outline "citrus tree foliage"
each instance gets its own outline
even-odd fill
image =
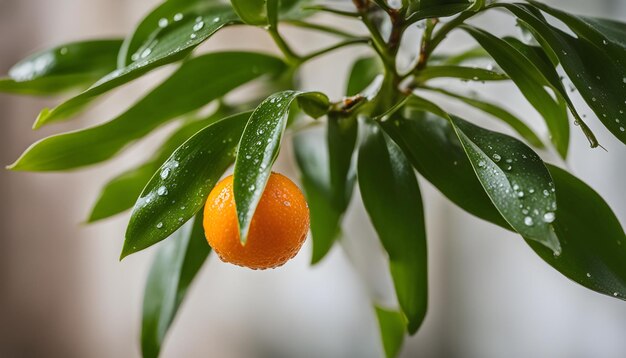
[[[540,257],[566,277],[596,292],[626,300],[626,239],[622,225],[602,198],[591,188],[561,167],[544,162],[537,150],[550,149],[566,160],[571,131],[581,130],[593,148],[601,147],[565,88],[575,90],[596,115],[588,121],[598,121],[621,142],[626,144],[626,23],[571,14],[535,1],[508,3],[461,0],[404,0],[392,4],[381,0],[358,0],[329,6],[309,0],[167,0],[151,11],[125,39],[102,39],[64,44],[34,54],[15,64],[0,82],[0,92],[32,95],[69,95],[55,107],[42,109],[32,128],[70,120],[105,94],[163,65],[175,63],[178,70],[118,116],[97,126],[54,135],[32,144],[9,169],[28,171],[57,171],[72,170],[104,162],[166,123],[178,122],[178,128],[144,163],[111,177],[94,204],[89,223],[132,209],[121,256],[131,255],[164,240],[151,268],[145,292],[141,344],[144,357],[157,357],[165,335],[198,270],[211,252],[202,234],[202,209],[205,198],[226,170],[234,165],[234,190],[242,243],[287,131],[292,131],[295,156],[310,209],[313,246],[312,265],[322,260],[340,237],[342,221],[357,183],[367,212],[387,254],[399,307],[381,307],[373,301],[372,312],[379,320],[384,351],[389,358],[398,354],[405,336],[417,332],[426,315],[428,301],[426,232],[419,181],[426,180],[461,209],[507,230],[516,231]],[[295,81],[303,63],[348,46],[365,46],[370,54],[353,62],[344,98],[329,98],[321,92],[302,92]],[[436,85],[441,78],[475,82],[496,81],[512,83],[543,119],[548,136],[539,135],[518,115],[473,93],[463,93]],[[227,31],[232,25],[262,27],[275,42],[279,55],[245,51],[198,53],[193,50],[218,31]],[[294,51],[278,30],[285,24],[336,37],[335,45],[302,53]],[[488,119],[504,123],[515,136],[503,134],[448,113],[444,105],[432,100],[433,93],[474,107]],[[481,19],[498,10],[508,15],[518,28],[514,36],[497,37],[481,26]],[[467,51],[441,53],[440,46],[453,30],[465,34],[474,47]],[[360,20],[361,33],[350,33],[316,22],[319,12],[343,20]],[[233,89],[257,81],[253,100],[227,96]],[[398,53],[413,53],[408,69],[397,68]],[[409,28],[419,28],[419,41],[402,41]],[[305,130],[314,126],[325,126],[325,132]]]

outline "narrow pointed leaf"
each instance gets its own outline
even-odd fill
[[[420,71],[416,78],[419,81],[425,81],[436,78],[455,78],[464,80],[483,81],[493,81],[508,80],[509,78],[506,74],[490,70],[478,68],[455,66],[430,66]]]
[[[89,86],[104,75],[115,69],[115,60],[122,41],[118,39],[108,39],[106,40],[99,40],[69,43],[39,52],[27,57],[16,64],[9,71],[9,77],[0,79],[0,92],[35,95],[47,95],[60,93],[75,89],[82,89]]]
[[[194,15],[199,12],[206,11],[206,9],[217,5],[218,1],[206,0],[165,0],[144,17],[134,30],[131,35],[126,38],[123,43],[118,56],[118,67],[123,68],[135,61],[132,58],[134,54],[138,54],[140,48],[154,39],[161,36],[168,30],[170,26],[174,26],[186,17],[195,19]]]
[[[134,206],[126,233],[126,238],[121,256],[123,258],[128,255],[146,248],[168,237],[201,209],[210,191],[233,161],[237,144],[250,113],[246,112],[226,118],[204,128],[178,148],[158,170],[144,189]]]
[[[477,99],[461,95],[442,89],[431,89],[446,95],[460,100],[497,118],[498,118],[507,124],[532,145],[538,148],[543,148],[544,146],[542,142],[534,132],[533,130],[528,127],[525,123],[505,109],[492,103]]]
[[[108,182],[102,190],[91,212],[87,221],[89,223],[104,219],[124,211],[131,208],[147,183],[155,172],[180,145],[201,129],[218,120],[224,117],[223,111],[219,111],[206,118],[189,121],[177,129],[158,149],[149,160],[135,168],[125,171]]]
[[[294,137],[293,142],[296,159],[301,175],[301,181],[310,211],[310,224],[313,246],[311,263],[315,264],[322,260],[332,247],[335,241],[340,234],[340,220],[343,213],[332,204],[332,190],[330,182],[329,162],[328,153],[326,149],[326,137],[323,132],[306,131]]]
[[[188,222],[172,235],[169,241],[161,246],[153,262],[149,272],[144,295],[143,307],[141,340],[142,354],[144,358],[158,357],[165,336],[193,280],[209,254],[211,250],[205,238],[202,223],[202,214],[198,213],[194,219]]]
[[[427,258],[425,224],[420,191],[413,168],[398,146],[386,136],[376,123],[366,125],[364,138],[360,146],[358,157],[358,180],[364,205],[383,245],[389,256],[390,269],[400,306],[408,321],[407,329],[410,334],[415,333],[425,317],[427,306]]]
[[[584,20],[552,11],[552,15],[558,15],[578,34],[576,38],[550,25],[542,18],[534,14],[532,6],[521,4],[498,4],[507,9],[533,29],[533,33],[540,37],[540,42],[546,51],[552,51],[557,58],[570,79],[586,102],[603,124],[622,142],[626,143],[626,89],[626,71],[625,67],[626,57],[617,37],[610,36],[600,37],[603,32],[614,34],[599,26],[594,29],[591,25],[593,20],[588,18]],[[548,7],[542,6],[544,10]]]
[[[561,169],[547,165],[555,184],[557,203],[556,217],[553,226],[562,248],[560,255],[555,256],[553,251],[537,241],[526,240],[529,245],[549,264],[564,275],[586,287],[595,291],[623,299],[626,295],[624,290],[626,254],[625,245],[626,239],[623,229],[615,215],[601,197],[577,178]],[[449,121],[441,117],[426,112],[410,111],[399,123],[399,127],[390,122],[383,128],[402,144],[404,150],[419,171],[444,194],[464,210],[504,228],[511,228],[496,217],[497,211],[489,198],[485,195],[476,195],[482,189],[467,157],[459,155],[463,149]],[[441,164],[447,172],[447,177],[437,174],[437,164]],[[429,160],[428,156],[415,157],[420,153],[433,153],[437,150],[437,157]],[[485,215],[490,212],[495,214]]]
[[[234,178],[233,189],[237,211],[241,241],[245,244],[250,223],[271,172],[271,168],[278,154],[283,133],[286,127],[292,103],[296,100],[301,109],[313,117],[318,117],[325,114],[329,107],[328,98],[323,94],[316,92],[283,91],[272,95],[262,102],[253,113],[250,118],[239,143],[239,149],[234,169]]]
[[[452,116],[453,126],[479,180],[496,207],[511,226],[519,233],[528,238],[542,243],[556,253],[560,253],[560,245],[558,239],[555,235],[551,224],[554,220],[557,207],[553,181],[541,158],[526,145],[512,137],[478,127],[457,117]]]
[[[511,78],[525,97],[543,117],[550,132],[552,141],[560,154],[565,157],[569,144],[569,122],[567,109],[564,103],[560,103],[547,92],[544,87],[550,87],[550,83],[536,65],[527,58],[514,47],[505,41],[494,36],[482,30],[468,26],[462,27],[487,51],[498,64]]]
[[[381,335],[384,353],[386,358],[394,358],[398,356],[403,345],[405,334],[405,330],[404,328],[406,324],[405,319],[402,313],[397,311],[389,310],[376,306],[375,309]]]
[[[358,124],[356,117],[333,117],[329,116],[327,124],[327,136],[330,171],[330,181],[334,206],[342,213],[347,209],[351,198],[356,175],[352,160],[357,138]]]
[[[498,211],[493,205],[477,178],[469,161],[450,123],[433,114],[425,112],[423,108],[406,108],[391,119],[382,123],[386,133],[400,146],[414,167],[443,194],[454,203],[475,216],[511,230],[510,226],[502,217]]]
[[[472,3],[466,0],[429,0],[425,1],[419,0],[408,0],[409,5],[407,11],[407,21],[411,23],[428,18],[435,18],[451,16],[462,12],[469,9],[472,5]]]
[[[116,70],[103,77],[87,90],[52,109],[43,109],[36,121],[34,127],[37,128],[45,124],[67,119],[103,93],[130,81],[157,67],[183,59],[196,47],[224,26],[237,23],[239,19],[229,7],[216,6],[188,16],[173,24],[171,28],[163,32],[140,48],[139,58],[125,67]],[[201,21],[195,21],[199,17]]]
[[[370,85],[378,75],[383,74],[383,68],[378,57],[372,56],[358,58],[353,64],[348,80],[346,92],[347,96],[353,96],[358,94]]]
[[[185,63],[168,79],[121,115],[112,120],[101,125],[82,130],[57,135],[46,138],[32,145],[13,165],[10,169],[32,171],[48,171],[72,169],[104,161],[114,156],[128,144],[146,135],[159,126],[176,117],[197,109],[222,96],[239,86],[265,74],[274,74],[284,69],[284,64],[274,57],[255,53],[233,52],[218,52],[195,58]]]
[[[569,278],[590,289],[626,301],[626,235],[619,221],[608,205],[595,191],[580,180],[564,170],[554,166],[548,166],[556,186],[558,212],[553,225],[562,245],[562,253],[556,257],[550,250],[528,239],[528,243],[539,256]]]

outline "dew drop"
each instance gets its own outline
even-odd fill
[[[613,295],[615,297],[617,297],[619,295],[618,292],[614,292]]]
[[[519,198],[523,198],[525,194],[523,193],[525,192],[521,191],[517,193],[517,195]]]
[[[284,206],[289,207],[291,206],[291,203],[289,201],[285,201],[283,202]]]
[[[479,161],[478,166],[481,167],[481,168],[485,166],[485,161]]]
[[[68,51],[67,47],[63,47],[64,48],[61,48],[59,53],[61,54],[59,55],[65,55],[69,52]]]
[[[166,196],[168,193],[168,191],[166,187],[164,186],[160,186],[157,190],[157,194],[160,196]]]
[[[501,160],[501,156],[496,153],[496,155],[495,153],[492,157],[495,162],[499,162]]]
[[[175,22],[176,21],[179,21],[183,19],[183,14],[181,13],[176,13],[173,18]]]
[[[592,277],[591,273],[586,273],[586,275],[589,279],[590,278]]]
[[[160,28],[164,28],[168,26],[169,22],[166,18],[162,18],[158,20],[158,25]]]
[[[543,195],[547,197],[548,196],[550,195],[549,191],[547,190],[543,190]]]
[[[526,216],[524,219],[524,224],[527,226],[533,226],[534,223],[532,218],[530,216]]]
[[[161,222],[160,222],[156,224],[156,228],[161,229],[163,227],[163,223]]]
[[[166,168],[161,171],[160,176],[163,180],[168,178],[168,177],[170,173],[170,169],[168,168]]]
[[[148,57],[151,53],[152,52],[151,48],[147,48],[143,50],[140,55],[140,58],[144,59],[144,58]]]
[[[256,189],[255,185],[250,185],[248,189],[250,190],[248,191],[252,191],[251,192],[255,190]]]
[[[552,223],[555,219],[555,214],[552,212],[546,212],[543,216],[543,218],[544,222],[548,223]]]
[[[193,27],[193,31],[197,31],[201,30],[204,26],[204,22],[202,21],[198,21],[200,22],[196,22]]]

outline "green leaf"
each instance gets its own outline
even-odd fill
[[[85,88],[107,73],[115,69],[115,60],[122,41],[118,39],[109,39],[69,43],[36,53],[20,61],[10,69],[8,78],[0,78],[0,92],[35,95],[47,95],[61,93],[69,90]]]
[[[562,250],[551,224],[554,220],[557,207],[553,181],[541,158],[526,145],[512,137],[478,127],[457,117],[451,116],[453,126],[479,180],[496,207],[511,226],[519,233],[525,237],[540,242],[557,253]]]
[[[375,305],[376,314],[379,325],[383,346],[386,358],[394,358],[398,356],[402,347],[404,339],[404,328],[406,324],[404,316],[401,312],[389,310],[376,306]]]
[[[407,22],[411,23],[428,18],[448,17],[462,12],[469,9],[473,4],[466,0],[406,0],[409,5],[407,11]]]
[[[33,171],[50,171],[76,168],[104,161],[115,155],[128,144],[144,136],[159,126],[176,117],[201,107],[215,99],[221,97],[233,89],[264,74],[276,74],[285,68],[283,62],[274,57],[255,53],[233,52],[218,52],[195,58],[186,62],[168,79],[121,115],[112,120],[101,125],[82,130],[57,135],[46,138],[34,144],[12,165],[11,169]]]
[[[358,130],[358,123],[355,117],[349,117],[329,116],[327,124],[327,138],[328,146],[332,197],[334,205],[342,214],[347,208],[351,198],[355,180],[355,173],[352,161],[353,153],[355,148]]]
[[[233,162],[237,144],[250,113],[245,112],[219,121],[201,130],[177,149],[154,175],[141,194],[133,209],[127,231],[121,258],[146,248],[166,238],[197,213],[202,207],[211,190],[226,170]]]
[[[231,0],[231,3],[235,11],[244,22],[251,25],[263,26],[268,24],[268,6],[273,8],[278,5],[278,1],[274,0]]]
[[[166,0],[145,16],[130,35],[124,40],[118,56],[118,67],[121,68],[125,67],[133,62],[132,56],[137,53],[142,46],[148,43],[153,39],[158,37],[168,30],[169,27],[187,17],[194,18],[195,13],[205,10],[210,7],[215,6],[219,2],[210,0]]]
[[[45,124],[67,119],[103,93],[137,78],[151,70],[160,66],[180,60],[186,56],[196,47],[224,26],[240,22],[230,7],[221,6],[209,7],[203,11],[187,16],[173,24],[139,49],[139,56],[136,61],[123,68],[119,68],[102,78],[87,90],[52,109],[43,108],[33,127],[38,128]]]
[[[626,236],[620,222],[607,204],[595,191],[580,180],[560,168],[553,166],[548,166],[556,185],[557,201],[558,208],[557,217],[553,225],[562,245],[562,253],[558,256],[553,255],[551,251],[532,241],[527,242],[539,256],[552,266],[569,278],[592,290],[621,299],[626,301]]]
[[[503,218],[491,202],[477,178],[469,161],[450,123],[440,117],[424,111],[424,103],[418,106],[413,103],[402,111],[396,113],[393,118],[382,123],[385,132],[399,145],[414,167],[443,194],[454,203],[470,213],[478,217],[510,230],[510,226]]]
[[[149,160],[135,168],[125,171],[108,182],[102,190],[91,212],[87,221],[89,223],[104,219],[124,211],[131,208],[154,173],[180,145],[201,129],[214,122],[219,119],[223,118],[226,111],[220,110],[206,118],[198,120],[192,120],[187,122],[178,128],[157,150]]]
[[[545,261],[567,277],[594,291],[614,296],[615,291],[622,300],[626,295],[624,288],[626,268],[625,234],[615,215],[601,197],[585,184],[561,169],[548,165],[549,170],[555,184],[557,205],[556,220],[552,223],[561,246],[561,254],[557,256],[542,244],[533,240],[526,241]],[[504,228],[511,228],[501,218],[491,201],[484,193],[467,157],[461,156],[463,149],[449,121],[429,113],[414,111],[405,114],[405,119],[384,124],[385,130],[398,142],[420,172],[444,194],[464,210]],[[436,171],[446,171],[447,178],[441,174]],[[418,157],[423,152],[431,155]],[[433,159],[423,158],[436,155]]]
[[[479,68],[456,66],[429,66],[418,72],[416,76],[417,81],[421,82],[436,78],[456,78],[464,80],[483,81],[494,81],[507,80],[510,78],[505,74],[490,70]]]
[[[500,119],[507,124],[525,139],[532,145],[539,148],[544,148],[544,145],[534,132],[522,121],[505,109],[492,103],[474,98],[468,97],[438,88],[427,88],[460,100],[495,117]]]
[[[569,122],[567,109],[564,104],[556,100],[543,87],[550,87],[550,83],[536,65],[510,44],[482,30],[465,25],[463,27],[492,57],[498,64],[512,79],[524,96],[543,117],[550,132],[552,141],[560,154],[565,157],[569,144]]]
[[[543,18],[538,16],[533,12],[534,8],[528,5],[518,4],[498,4],[509,10],[528,25],[539,38],[538,39],[546,51],[552,51],[583,98],[604,125],[622,142],[626,144],[626,119],[624,115],[626,111],[625,98],[623,94],[626,90],[626,72],[625,68],[626,60],[623,45],[623,39],[613,35],[619,34],[618,24],[590,18],[578,18],[556,10],[543,5],[540,8],[563,20],[579,36],[576,38],[548,24]],[[590,137],[591,146],[597,146],[596,138]]]
[[[329,162],[328,153],[326,149],[327,139],[322,132],[306,131],[295,136],[293,141],[296,160],[301,173],[301,181],[310,212],[310,225],[313,247],[311,264],[315,264],[321,261],[330,250],[341,232],[340,223],[343,212],[333,205],[332,198],[332,190],[330,182]]]
[[[237,211],[241,242],[245,243],[252,218],[271,173],[271,168],[278,154],[283,133],[286,127],[292,102],[297,99],[300,108],[310,115],[315,118],[325,114],[329,107],[328,98],[323,94],[316,92],[283,91],[272,95],[266,99],[259,105],[251,116],[241,138],[239,149],[235,163],[233,189]]]
[[[378,57],[372,56],[365,57],[362,57],[358,59],[353,63],[350,75],[348,80],[346,92],[347,96],[353,96],[360,93],[372,83],[377,76],[383,73],[382,65]]]
[[[479,59],[491,58],[490,56],[482,47],[478,46],[458,54],[449,56],[443,56],[431,55],[430,60],[436,63],[440,63],[446,65],[459,65],[468,61]]]
[[[420,191],[413,169],[399,147],[386,136],[376,123],[367,123],[364,138],[360,146],[358,157],[358,180],[364,205],[374,226],[383,246],[389,255],[390,269],[399,303],[408,321],[407,329],[411,335],[416,332],[424,319],[427,307],[427,258],[425,224]]]
[[[169,241],[163,244],[159,249],[150,269],[145,289],[143,305],[141,340],[142,354],[144,358],[153,357],[158,357],[164,338],[184,298],[191,283],[208,256],[211,250],[205,238],[202,223],[202,216],[200,212],[195,218],[187,223],[172,235]]]

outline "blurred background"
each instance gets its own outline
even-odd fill
[[[144,283],[155,247],[118,262],[128,213],[90,226],[82,225],[102,185],[113,176],[137,163],[154,149],[170,127],[166,126],[108,163],[77,172],[44,174],[0,171],[0,357],[139,357],[140,316]],[[540,260],[518,236],[474,218],[454,206],[422,179],[421,183],[426,207],[430,274],[429,311],[421,331],[406,341],[401,357],[626,357],[626,303],[594,293],[572,282]],[[296,258],[280,269],[260,272],[225,265],[212,255],[201,271],[180,310],[163,349],[162,357],[298,357],[382,357],[382,351],[372,301],[394,308],[395,300],[384,257],[357,194],[344,224],[345,237],[322,263],[310,268],[310,241]],[[158,2],[154,0],[0,0],[0,73],[5,74],[12,64],[35,50],[81,39],[124,36]],[[0,95],[0,164],[11,164],[31,142],[50,134],[106,121],[122,111],[173,69],[168,66],[113,92],[74,122],[50,126],[33,133],[29,128],[40,109],[62,100]],[[626,148],[594,121],[590,111],[578,101],[607,152],[589,149],[582,134],[574,127],[568,168],[597,190],[614,209],[622,224],[626,223],[626,198],[623,179],[626,174]],[[303,68],[302,87],[325,91],[334,99],[341,97],[350,60],[365,52],[352,48],[315,61]],[[212,37],[198,52],[219,48],[248,48],[276,52],[270,38],[260,30],[233,28]],[[510,85],[448,84],[463,89],[472,86],[530,121],[540,132],[545,133],[537,114]],[[626,2],[615,0],[563,0],[545,1],[578,13],[626,20]],[[286,37],[300,50],[329,44],[333,39],[285,28]],[[495,13],[477,20],[482,26],[502,34],[515,32],[511,19]],[[287,145],[276,168],[297,180],[292,153]],[[449,50],[473,45],[466,36],[452,35],[445,46]],[[483,120],[478,113],[451,103],[451,109],[480,124]],[[347,22],[345,28],[360,31],[359,24]],[[321,22],[337,22],[331,17],[318,17]]]

